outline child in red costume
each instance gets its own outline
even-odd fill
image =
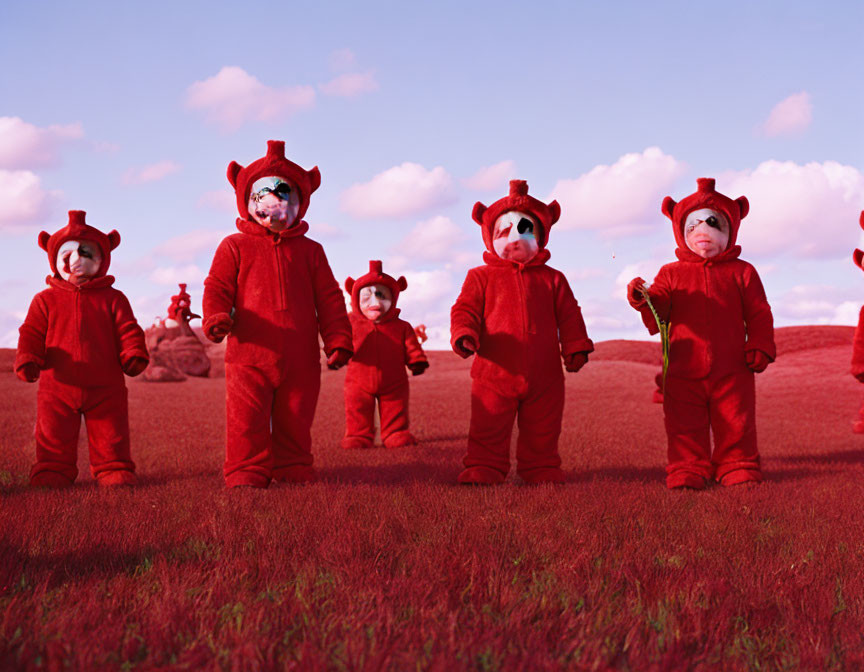
[[[385,447],[391,449],[416,445],[416,440],[410,432],[408,411],[409,387],[406,366],[415,376],[422,374],[428,367],[428,361],[410,324],[398,317],[400,312],[396,306],[400,292],[406,290],[407,282],[403,276],[397,280],[382,272],[382,261],[369,261],[369,273],[355,280],[349,277],[345,282],[345,289],[351,294],[353,310],[349,315],[352,326],[354,354],[348,366],[344,387],[346,418],[346,433],[340,445],[346,449],[372,448],[374,436],[373,415],[377,398],[381,422],[381,436]]]
[[[267,155],[245,167],[231,161],[227,177],[235,189],[240,218],[235,222],[239,232],[226,237],[218,247],[205,286],[203,301],[203,329],[207,338],[217,343],[230,333],[226,351],[226,444],[225,481],[228,486],[267,487],[272,479],[281,482],[305,482],[318,480],[313,465],[310,430],[320,389],[319,331],[323,340],[329,368],[336,369],[347,363],[352,353],[351,332],[343,297],[321,245],[305,236],[309,226],[302,218],[321,179],[317,167],[307,171],[284,157],[284,142],[269,141]]]
[[[715,191],[715,180],[700,177],[697,191],[678,203],[666,196],[661,211],[672,221],[678,261],[663,266],[647,292],[660,318],[670,324],[670,356],[663,398],[668,447],[667,487],[703,489],[712,477],[725,486],[762,481],[762,475],[756,437],[754,373],[762,372],[776,357],[772,314],[760,279],[754,267],[738,258],[742,249],[735,244],[741,220],[750,211],[746,197],[733,200]],[[628,284],[628,301],[639,312],[650,333],[658,333],[657,325],[642,293],[645,281],[637,277]],[[714,450],[712,456],[710,434],[714,430]]]
[[[463,359],[477,353],[472,368],[472,402],[468,446],[459,482],[466,484],[495,484],[503,482],[510,468],[509,448],[514,419],[518,416],[517,473],[528,483],[565,481],[558,449],[564,406],[564,379],[561,363],[562,356],[567,371],[576,372],[585,364],[594,345],[587,335],[580,308],[563,273],[545,265],[551,255],[546,248],[550,228],[560,217],[560,207],[556,201],[546,204],[528,195],[527,182],[513,179],[508,196],[487,207],[477,202],[471,216],[481,227],[485,248],[484,265],[470,270],[451,313],[451,346]]]
[[[38,240],[40,247],[47,251],[53,275],[47,277],[48,288],[35,296],[20,331],[15,367],[17,376],[28,383],[40,379],[37,397],[36,460],[30,475],[30,485],[54,488],[70,486],[77,476],[77,444],[82,413],[87,429],[92,474],[99,485],[131,485],[136,482],[135,467],[130,455],[127,391],[123,373],[134,377],[146,369],[149,359],[144,335],[124,294],[111,286],[115,278],[106,274],[110,264],[110,253],[120,242],[120,235],[113,230],[107,235],[85,223],[85,211],[69,211],[69,224],[54,234],[40,233]]]
[[[853,348],[853,353],[851,367],[851,374],[860,382],[864,382],[864,306],[862,306],[859,315],[859,321],[854,335]],[[864,433],[864,403],[859,410],[859,417],[853,424],[853,432],[858,433]],[[864,270],[864,251],[856,248],[853,254],[853,260],[856,266]],[[859,218],[859,224],[864,230],[864,211],[862,211]]]

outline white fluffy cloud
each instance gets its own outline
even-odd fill
[[[853,288],[843,288],[826,285],[797,285],[792,287],[777,298],[771,299],[772,309],[777,321],[781,323],[798,324],[842,325],[856,325],[861,304],[860,291]]]
[[[182,266],[159,266],[152,271],[149,276],[149,280],[154,283],[162,285],[175,285],[181,283],[186,283],[191,285],[202,286],[207,273],[195,264],[189,264]]]
[[[321,92],[327,95],[339,97],[354,98],[366,93],[377,91],[380,87],[374,75],[371,71],[360,73],[344,73],[325,83],[318,86]]]
[[[147,165],[137,168],[131,168],[125,172],[122,178],[123,183],[129,185],[137,185],[161,180],[170,175],[179,171],[182,167],[177,163],[170,160],[165,160],[156,163]]]
[[[775,105],[772,109],[767,119],[762,126],[762,130],[765,135],[771,137],[783,135],[792,135],[800,133],[808,128],[812,120],[812,111],[813,107],[809,93],[802,91],[788,97]]]
[[[203,112],[206,120],[226,131],[234,131],[249,121],[270,121],[286,117],[299,110],[311,107],[315,101],[315,89],[311,86],[270,87],[264,84],[241,68],[234,66],[225,66],[215,76],[194,83],[187,89],[186,106],[190,109]]]
[[[17,117],[0,117],[0,169],[18,170],[23,169],[53,167],[59,163],[59,149],[66,142],[82,138],[84,134],[81,123],[62,125],[52,125],[42,129]]]
[[[750,201],[750,213],[743,221],[738,239],[746,254],[760,256],[784,254],[805,258],[841,257],[851,252],[859,237],[859,214],[864,204],[864,174],[855,168],[832,161],[800,165],[790,161],[783,162],[772,160],[762,163],[753,170],[726,173],[717,177],[717,189],[733,198],[743,194]]]
[[[429,220],[420,222],[398,243],[393,247],[393,251],[411,260],[415,263],[419,261],[439,261],[444,262],[453,261],[456,250],[468,237],[465,232],[448,217],[436,216]]]
[[[50,218],[58,208],[61,192],[45,190],[38,175],[26,170],[0,170],[0,231],[12,232],[25,230],[30,226],[38,224]]]
[[[205,255],[211,258],[222,239],[233,231],[217,231],[202,229],[197,229],[167,240],[153,249],[153,255],[159,258],[168,258],[181,262],[192,262],[200,255]]]
[[[649,147],[644,152],[626,154],[611,165],[600,165],[574,179],[562,179],[557,182],[550,197],[558,200],[562,210],[561,220],[557,225],[558,229],[592,229],[604,236],[613,237],[654,230],[662,198],[669,194],[685,169],[685,164],[656,147]]]
[[[467,188],[481,191],[504,190],[507,188],[509,180],[516,178],[516,163],[512,160],[506,160],[495,164],[481,168],[472,176],[461,181]]]
[[[234,190],[226,189],[205,192],[200,196],[196,202],[197,207],[204,209],[216,210],[222,212],[233,213],[237,213],[237,202]]]
[[[406,162],[378,174],[367,183],[355,184],[343,192],[340,197],[342,210],[357,218],[364,219],[384,218],[393,219],[404,218],[454,203],[457,197],[453,179],[443,167],[439,166],[429,170],[416,163]]]

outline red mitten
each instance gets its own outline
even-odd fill
[[[426,361],[419,361],[407,364],[408,369],[412,372],[412,376],[417,376],[423,374],[428,367],[429,367],[429,363]]]
[[[583,352],[578,352],[576,353],[572,353],[564,357],[565,369],[569,372],[577,372],[588,362],[588,355]]]
[[[40,375],[40,370],[38,365],[34,362],[27,362],[19,367],[16,371],[16,375],[24,382],[33,382],[37,381]]]
[[[627,287],[627,297],[628,301],[632,307],[638,310],[645,306],[647,303],[640,289],[644,288],[645,282],[640,276],[631,280]]]
[[[855,377],[858,381],[864,383],[864,372],[858,374],[856,374]]]
[[[335,348],[328,357],[327,362],[328,369],[337,370],[348,363],[353,353],[351,351],[341,348]]]
[[[458,339],[455,344],[455,351],[461,358],[467,358],[475,354],[477,350],[477,345],[471,336],[465,335]]]
[[[133,377],[138,375],[144,371],[148,365],[149,360],[142,357],[134,356],[130,358],[121,366],[125,374]]]
[[[765,370],[770,362],[769,357],[761,351],[757,350],[746,351],[746,362],[748,367],[756,373],[759,373]]]
[[[233,325],[233,321],[228,315],[223,313],[210,318],[205,326],[204,331],[205,336],[214,343],[220,343],[230,331]]]

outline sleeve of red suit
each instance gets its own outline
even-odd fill
[[[32,301],[25,320],[19,331],[19,339],[14,367],[16,371],[28,363],[34,363],[41,369],[45,367],[46,355],[46,338],[48,326],[47,309],[41,296],[37,295]]]
[[[451,345],[455,352],[457,340],[468,335],[479,347],[484,301],[484,288],[476,272],[472,269],[468,274],[464,282],[459,296],[451,309]]]
[[[125,366],[132,358],[141,358],[149,362],[149,355],[146,347],[144,331],[138,323],[127,298],[123,293],[116,292],[113,309],[115,325],[115,332],[119,346],[121,364]]]
[[[315,304],[318,317],[319,329],[323,341],[325,353],[329,356],[337,348],[353,353],[353,343],[350,323],[345,305],[345,299],[333,273],[322,247],[319,244],[316,248],[314,275]]]
[[[658,315],[662,321],[668,322],[671,302],[670,300],[672,288],[671,279],[664,265],[659,271],[653,282],[647,290],[652,304]],[[650,307],[646,304],[639,309],[643,324],[647,327],[649,334],[654,335],[660,331]]]
[[[215,324],[230,317],[230,312],[234,306],[237,290],[237,281],[239,265],[239,256],[233,243],[228,239],[224,239],[217,248],[208,276],[204,283],[205,287],[202,302],[204,318],[202,327],[206,335]]]
[[[429,364],[427,358],[417,337],[413,328],[406,321],[404,331],[405,355],[405,364],[410,368],[412,364],[425,363]]]
[[[574,353],[591,353],[594,349],[594,344],[588,336],[580,308],[564,275],[556,272],[555,281],[555,303],[561,353],[565,359]]]
[[[858,378],[864,375],[864,306],[862,306],[859,315],[858,325],[855,331],[853,343],[853,351],[851,371],[852,375]]]
[[[747,342],[745,346],[745,352],[756,350],[763,352],[772,362],[776,357],[776,349],[774,340],[773,317],[761,280],[756,270],[748,264],[745,269],[743,276],[742,291],[744,311],[744,316],[747,332]]]

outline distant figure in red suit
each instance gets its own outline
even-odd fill
[[[23,381],[34,382],[38,379],[36,438],[36,462],[31,471],[30,485],[55,488],[70,486],[77,476],[77,444],[82,414],[86,423],[92,476],[103,486],[136,484],[135,466],[131,458],[127,395],[124,374],[136,376],[145,369],[149,361],[144,335],[124,294],[113,287],[114,277],[106,274],[110,265],[111,251],[119,245],[120,235],[114,230],[107,234],[86,224],[84,211],[69,211],[69,224],[52,235],[42,231],[38,238],[39,246],[47,252],[52,273],[47,279],[48,287],[34,297],[24,323],[21,327],[15,364],[16,375]]]
[[[465,484],[497,484],[503,482],[510,468],[509,446],[514,422],[518,416],[517,472],[526,483],[565,482],[558,451],[565,397],[562,358],[567,372],[579,372],[593,350],[580,310],[564,274],[546,264],[551,255],[546,248],[550,230],[561,214],[557,201],[546,204],[529,195],[526,181],[512,180],[509,195],[487,207],[478,201],[471,216],[480,226],[487,251],[483,255],[484,264],[469,271],[451,314],[451,346],[463,359],[476,354],[472,367],[471,417],[467,450],[458,482]]]
[[[697,191],[678,203],[666,196],[661,211],[672,221],[678,261],[663,266],[649,288],[642,278],[635,278],[628,284],[628,301],[640,314],[650,333],[658,333],[656,322],[640,290],[645,288],[661,319],[670,323],[670,354],[663,399],[668,446],[667,487],[702,489],[713,478],[725,486],[763,481],[756,432],[754,373],[762,372],[776,356],[773,332],[773,317],[759,276],[754,267],[738,258],[742,249],[735,244],[740,223],[750,208],[745,196],[733,200],[715,190],[715,179],[699,178]],[[713,430],[714,450],[712,455],[710,435]]]
[[[305,236],[310,226],[302,219],[321,180],[317,167],[307,171],[285,158],[283,141],[268,141],[267,155],[244,167],[232,161],[228,168],[228,178],[235,190],[240,217],[235,221],[239,232],[226,237],[217,248],[207,280],[203,298],[203,330],[206,337],[217,344],[228,335],[226,351],[226,458],[223,475],[227,486],[267,487],[271,481],[295,483],[318,480],[313,464],[310,432],[320,387],[320,355],[318,335],[322,336],[328,367],[334,370],[346,364],[352,355],[351,332],[344,300],[321,245]]]
[[[426,332],[426,324],[418,324],[414,329],[418,341],[421,345],[429,339]]]
[[[851,367],[851,374],[860,382],[864,382],[864,306],[862,306],[859,316],[859,321],[855,332],[853,344],[853,353]],[[864,402],[859,411],[859,417],[853,424],[853,432],[858,433],[864,433]],[[856,248],[853,254],[853,260],[856,266],[864,270],[864,251]],[[862,211],[859,218],[859,223],[862,229],[864,229],[864,211]]]
[[[168,309],[168,316],[165,326],[170,327],[186,325],[193,319],[202,317],[191,312],[191,296],[186,290],[187,284],[183,283],[179,283],[180,293],[171,297],[171,302]],[[175,324],[171,324],[170,320],[173,320]]]
[[[406,289],[407,283],[403,276],[397,280],[382,271],[382,261],[369,261],[369,273],[355,280],[350,277],[345,280],[345,289],[351,295],[353,309],[349,316],[352,328],[354,354],[348,366],[344,386],[346,430],[341,446],[346,449],[372,448],[375,432],[373,416],[377,399],[379,410],[382,442],[386,448],[398,448],[416,445],[416,440],[409,430],[409,388],[406,366],[415,376],[421,374],[430,366],[410,324],[398,317],[400,312],[396,306],[400,293]]]

